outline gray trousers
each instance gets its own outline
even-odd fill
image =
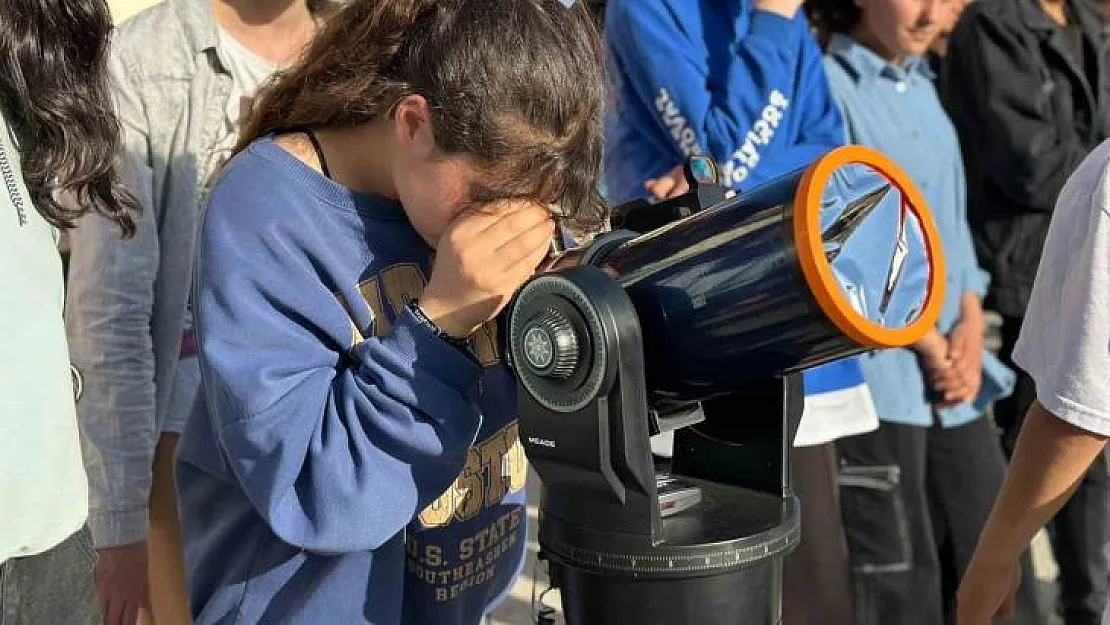
[[[95,554],[88,528],[83,528],[56,546],[41,554],[20,558],[13,558],[0,563],[0,625],[97,625],[102,622],[96,596],[93,573]]]

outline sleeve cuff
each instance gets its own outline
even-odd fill
[[[392,347],[408,358],[419,367],[423,374],[432,376],[465,393],[475,387],[482,372],[482,368],[476,360],[435,335],[431,328],[420,322],[412,312],[406,308],[396,319],[387,340],[392,343]],[[361,356],[367,348],[367,344],[372,338],[355,348]]]
[[[965,280],[963,291],[977,294],[981,299],[985,297],[990,283],[990,275],[985,271],[976,267],[967,273]]]
[[[1081,404],[1055,394],[1042,394],[1038,392],[1038,399],[1048,412],[1057,418],[1078,428],[1099,436],[1110,437],[1110,414],[1094,410]]]
[[[88,523],[92,536],[94,547],[98,549],[112,548],[136,543],[146,539],[149,532],[149,516],[146,508],[127,511],[90,512]]]

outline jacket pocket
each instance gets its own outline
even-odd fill
[[[866,575],[905,572],[912,568],[912,551],[908,520],[900,484],[900,469],[897,465],[859,466],[846,465],[841,467],[838,482],[841,494],[844,525],[848,544],[851,567],[854,573]]]

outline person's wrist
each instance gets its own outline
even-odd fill
[[[944,340],[941,334],[933,328],[925,336],[912,346],[912,349],[920,355],[927,358],[935,355],[945,348]]]
[[[433,296],[425,296],[414,302],[423,316],[442,332],[453,339],[464,340],[472,334],[474,329],[457,319],[457,314],[452,307],[448,306],[441,300]]]
[[[980,327],[985,326],[985,316],[978,296],[971,293],[966,293],[962,299],[960,310],[961,322],[974,324]]]

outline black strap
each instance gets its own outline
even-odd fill
[[[323,174],[330,179],[332,178],[322,147],[314,131],[308,128],[305,128],[301,131],[307,136],[313,147],[320,164]]]

